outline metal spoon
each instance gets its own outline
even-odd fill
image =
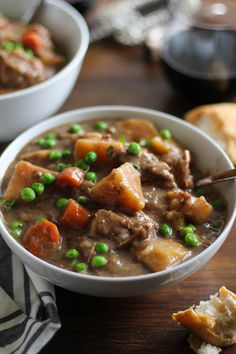
[[[236,178],[236,168],[228,170],[227,170],[202,179],[197,182],[194,188],[202,187],[207,186],[225,181],[231,180]]]
[[[30,23],[37,15],[42,6],[43,6],[44,0],[31,0],[27,6],[26,10],[18,20],[23,23],[26,24]]]

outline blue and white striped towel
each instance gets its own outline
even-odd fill
[[[52,337],[61,326],[57,311],[54,290],[53,286],[23,265],[20,261],[10,250],[0,235],[0,354],[37,354],[42,348]]]

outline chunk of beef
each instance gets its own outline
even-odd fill
[[[54,46],[52,41],[50,32],[43,26],[37,23],[35,23],[28,27],[27,33],[28,32],[32,33],[30,32],[36,33],[39,37],[41,42],[39,46],[37,48],[33,48],[36,54],[42,61],[46,66],[50,67],[59,68],[63,65],[64,61],[64,57],[55,53],[54,50]]]
[[[46,69],[41,61],[35,57],[31,57],[26,54],[22,49],[18,49],[9,53],[3,50],[0,50],[0,85],[7,87],[24,88],[38,83],[45,80],[49,77]]]
[[[179,149],[171,149],[168,153],[164,154],[161,156],[161,160],[167,163],[170,168],[171,171],[175,177],[177,183],[180,188],[184,189],[188,189],[193,187],[193,177],[189,169],[191,157],[189,150],[186,150],[182,151]]]
[[[79,188],[74,190],[73,193],[73,198],[76,199],[80,196],[82,195],[87,197],[89,198],[91,197],[90,194],[92,187],[93,189],[94,183],[90,181],[84,179]]]
[[[169,209],[177,211],[182,213],[184,217],[185,217],[198,224],[204,223],[209,217],[212,211],[212,207],[206,200],[203,196],[197,198],[186,192],[182,191],[171,191],[167,193],[167,197],[169,201]]]
[[[21,42],[23,34],[25,33],[26,29],[25,25],[24,25],[20,23],[9,21],[6,17],[2,17],[0,20],[0,42],[7,41],[17,42]]]
[[[121,163],[126,162],[124,161],[130,162],[138,169],[140,170],[141,174],[141,179],[143,182],[152,180],[155,184],[155,185],[159,186],[163,188],[175,188],[176,186],[174,175],[171,172],[171,170],[167,163],[161,161],[153,154],[144,150],[137,156],[132,155],[127,152],[120,155],[119,159]]]
[[[118,245],[118,247],[125,245],[134,239],[141,240],[155,236],[155,227],[157,227],[156,223],[152,219],[142,212],[135,213],[135,216],[130,217],[121,213],[115,213],[110,210],[100,209],[95,215],[94,219],[91,225],[90,234],[93,237],[105,237],[112,238]]]

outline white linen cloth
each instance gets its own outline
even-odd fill
[[[22,264],[18,257],[13,254],[0,236],[0,354],[37,354],[42,348],[53,336],[61,326],[57,311],[54,289],[52,285],[33,272]]]

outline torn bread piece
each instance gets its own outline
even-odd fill
[[[236,103],[221,103],[219,104],[215,104],[199,106],[192,110],[186,113],[184,117],[187,121],[195,125],[213,138],[228,154],[235,165],[236,163]]]
[[[236,295],[222,286],[217,294],[210,296],[210,300],[206,301],[201,301],[199,305],[173,314],[172,317],[174,320],[197,336],[201,340],[214,346],[224,347],[236,343]]]
[[[191,349],[197,354],[218,354],[223,350],[219,347],[217,347],[203,341],[197,337],[195,335],[191,334],[188,339],[188,342]]]

